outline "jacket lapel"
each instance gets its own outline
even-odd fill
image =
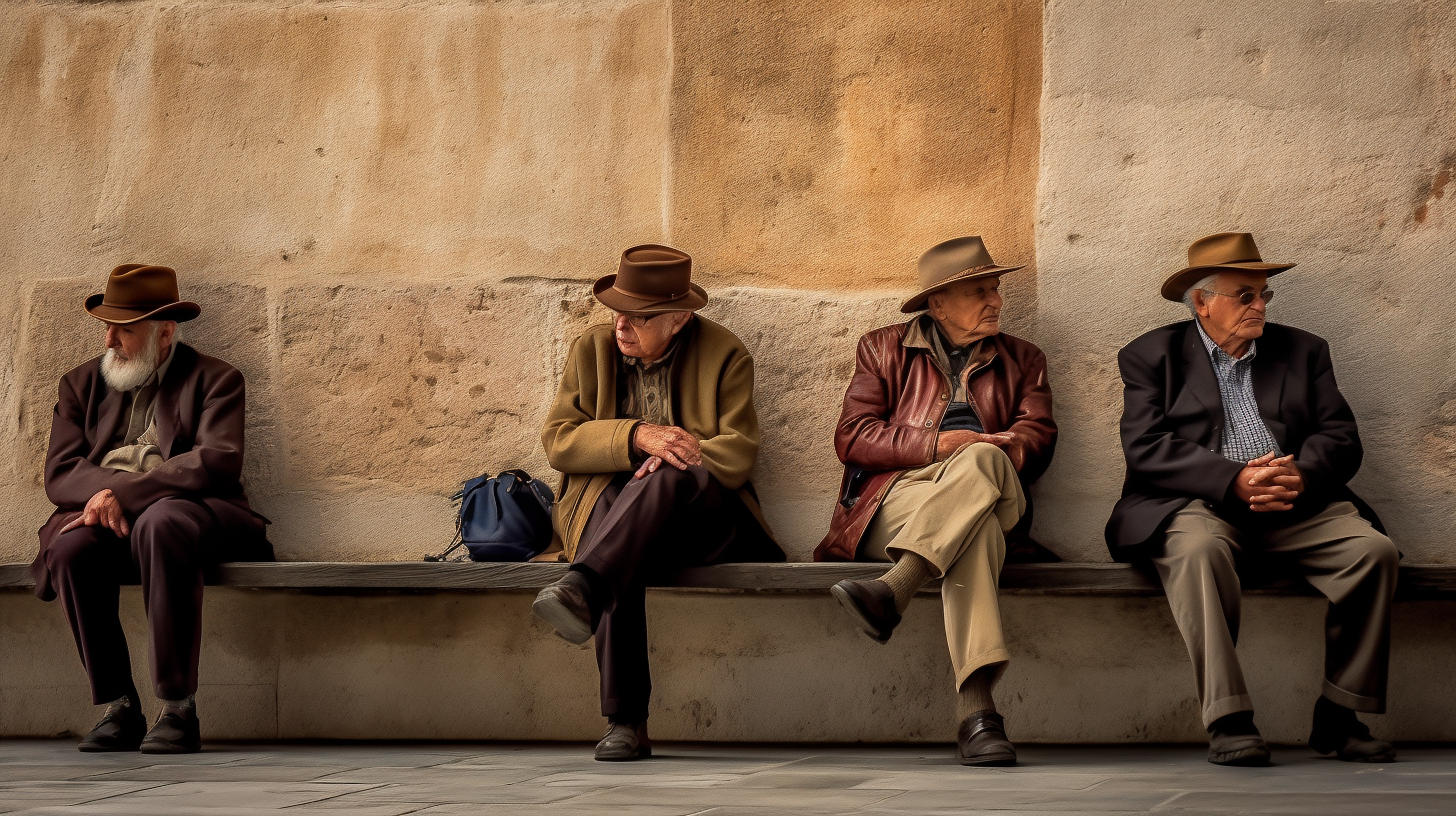
[[[1193,393],[1205,406],[1216,424],[1221,424],[1224,414],[1224,409],[1218,384],[1209,354],[1200,337],[1195,319],[1189,323],[1184,337],[1183,350],[1185,379],[1185,388]]]
[[[100,363],[98,359],[96,377],[99,385],[105,389],[105,394],[97,409],[97,435],[93,440],[92,461],[100,461],[101,456],[111,449],[111,444],[117,433],[120,424],[124,398],[124,393],[108,387],[100,373]]]
[[[1267,421],[1280,421],[1280,407],[1286,370],[1285,364],[1263,354],[1255,356],[1252,367],[1251,378],[1256,401],[1261,415]]]

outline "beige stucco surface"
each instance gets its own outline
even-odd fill
[[[1115,351],[1135,335],[1185,315],[1154,292],[1198,235],[1253,230],[1267,258],[1300,262],[1277,282],[1273,318],[1325,335],[1367,446],[1356,488],[1377,507],[1411,562],[1456,562],[1456,380],[1448,307],[1456,228],[1448,186],[1456,169],[1456,3],[1407,0],[1256,2],[691,2],[687,0],[135,2],[0,4],[0,321],[0,527],[0,562],[30,560],[48,507],[38,480],[57,376],[100,351],[100,327],[77,308],[116,263],[173,264],[204,311],[184,339],[239,366],[249,381],[247,488],[284,560],[405,560],[443,548],[453,528],[449,496],[464,478],[517,465],[547,475],[538,432],[570,339],[603,315],[586,286],[632,244],[663,240],[690,251],[714,301],[703,314],[736,330],[756,357],[763,450],[755,477],[769,520],[793,560],[805,560],[826,526],[839,474],[830,439],[859,333],[894,320],[918,251],[945,237],[981,232],[998,260],[1031,263],[1005,280],[1007,327],[1047,351],[1062,434],[1052,468],[1036,488],[1038,537],[1068,560],[1105,560],[1100,530],[1121,484]],[[587,739],[598,736],[592,656],[546,634],[518,595],[327,597],[220,589],[209,592],[203,692],[209,735],[230,736],[387,736]],[[652,602],[658,738],[947,740],[952,697],[937,611],[922,600],[892,646],[875,648],[847,626],[827,597],[660,595]],[[1018,740],[1197,740],[1190,671],[1162,599],[1015,597],[1005,599],[1014,664],[999,693]],[[95,720],[59,607],[0,592],[0,735],[78,732]],[[1251,600],[1242,644],[1267,735],[1300,740],[1318,674],[1319,605],[1305,598]],[[1450,604],[1410,603],[1397,609],[1393,706],[1378,726],[1399,739],[1449,738]],[[137,595],[124,601],[139,678],[145,663]],[[432,689],[460,703],[442,710]]]
[[[1062,433],[1055,462],[1040,486],[1039,527],[1063,554],[1079,559],[1103,556],[1099,533],[1121,484],[1116,426],[1122,406],[1114,353],[1137,334],[1187,316],[1187,311],[1156,296],[1163,278],[1186,265],[1186,247],[1196,237],[1222,231],[1253,231],[1265,257],[1300,264],[1275,279],[1269,319],[1313,331],[1330,341],[1338,382],[1359,419],[1366,459],[1353,487],[1382,514],[1400,548],[1414,561],[1456,561],[1456,440],[1452,428],[1456,402],[1456,336],[1450,325],[1452,265],[1456,258],[1456,214],[1445,188],[1456,165],[1456,4],[1407,2],[1218,2],[1114,4],[1052,0],[1046,4],[1037,233],[1040,299],[1036,336],[1049,355]]]

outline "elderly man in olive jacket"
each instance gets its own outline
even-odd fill
[[[693,314],[707,304],[707,294],[690,280],[691,258],[674,248],[647,244],[624,251],[617,274],[605,276],[594,285],[595,297],[615,313],[614,324],[590,327],[573,345],[542,439],[547,458],[564,475],[553,519],[556,543],[573,565],[564,578],[542,590],[534,605],[536,613],[574,644],[596,635],[602,710],[610,726],[594,752],[598,760],[634,760],[651,755],[646,729],[650,691],[644,586],[683,567],[731,561],[784,560],[771,536],[748,478],[756,460],[760,434],[753,402],[753,361],[739,339],[724,327]]]

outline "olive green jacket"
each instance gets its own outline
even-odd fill
[[[617,473],[634,470],[630,448],[631,430],[639,420],[618,417],[619,353],[610,323],[589,327],[571,346],[558,391],[541,439],[550,465],[563,475],[553,513],[554,541],[543,557],[571,559],[598,498]],[[759,449],[759,425],[753,401],[754,362],[740,340],[725,327],[698,316],[682,329],[671,365],[673,413],[678,425],[700,440],[704,467],[727,488],[736,490],[767,532],[768,528],[749,478]]]

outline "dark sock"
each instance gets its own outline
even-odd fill
[[[1356,712],[1330,700],[1322,694],[1317,700],[1314,712],[1314,720],[1316,724],[1331,725],[1341,725],[1346,724],[1357,719]]]
[[[612,594],[610,586],[604,578],[589,568],[581,565],[573,565],[570,569],[568,577],[574,576],[579,577],[590,607],[594,610],[604,609],[610,601]]]
[[[1207,729],[1210,734],[1217,732],[1232,736],[1247,735],[1258,735],[1258,731],[1254,724],[1252,711],[1240,711],[1223,716],[1208,725]]]

